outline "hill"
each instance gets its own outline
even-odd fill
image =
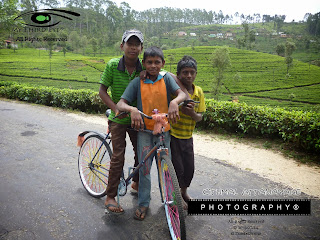
[[[227,70],[225,81],[220,99],[230,101],[236,98],[241,102],[245,102],[249,104],[278,106],[285,107],[292,107],[302,109],[311,109],[315,110],[319,108],[320,100],[320,68],[316,66],[294,60],[294,66],[287,75],[284,58],[279,56],[234,48],[230,48],[230,57],[232,66]],[[20,49],[14,52],[8,49],[0,49],[0,80],[20,82],[36,85],[53,86],[60,88],[68,88],[79,89],[84,88],[98,90],[98,81],[107,61],[113,57],[88,57],[77,54],[67,53],[65,58],[61,52],[55,52],[50,60],[46,50],[24,49]],[[175,73],[177,63],[182,56],[187,54],[192,56],[198,61],[198,75],[195,83],[203,88],[206,98],[212,98],[211,94],[216,75],[216,69],[212,67],[210,59],[217,47],[191,47],[168,50],[164,50],[166,62],[165,69],[171,72]]]
[[[250,104],[265,105],[274,105],[284,107],[299,107],[306,106],[310,107],[320,103],[320,68],[316,66],[298,61],[294,61],[294,67],[287,74],[285,61],[283,57],[262,53],[234,48],[229,48],[230,52],[231,66],[226,73],[226,79],[224,84],[222,100],[232,100],[233,97],[237,97],[240,102],[246,102]],[[165,50],[166,59],[175,58],[173,62],[167,61],[166,68],[172,72],[176,72],[176,63],[183,55],[188,54],[194,57],[198,63],[198,73],[196,83],[203,88],[207,98],[212,98],[211,94],[214,80],[216,75],[216,69],[212,67],[210,60],[217,47],[195,47],[191,48],[184,48],[169,50]]]
[[[297,48],[293,54],[293,58],[305,62],[320,61],[320,39],[307,33],[307,25],[305,22],[299,23],[283,23],[281,30],[277,31],[273,22],[267,23],[252,23],[248,24],[249,28],[254,34],[254,41],[251,50],[265,53],[276,54],[276,48],[278,44],[284,44],[289,37],[294,42]],[[244,37],[245,32],[242,25],[210,24],[212,25],[202,25],[177,28],[166,34],[161,38],[160,45],[169,48],[191,47],[202,46],[225,46],[240,48],[238,40]]]
[[[244,33],[241,22],[247,22],[255,35],[255,40],[251,50],[274,54],[278,44],[283,42],[289,37],[293,39],[297,47],[293,57],[301,61],[320,61],[320,44],[318,27],[319,14],[311,15],[305,21],[288,23],[284,22],[285,16],[277,15],[273,16],[256,14],[247,16],[240,13],[236,16],[225,15],[221,12],[208,12],[204,9],[176,9],[166,7],[150,9],[141,12],[133,10],[127,3],[123,2],[119,6],[111,1],[102,6],[99,2],[86,2],[79,4],[75,2],[60,9],[72,11],[81,15],[68,20],[55,16],[54,22],[59,21],[58,25],[50,28],[50,33],[54,37],[67,39],[68,40],[55,43],[52,47],[59,50],[64,49],[69,52],[82,53],[86,55],[100,53],[115,55],[119,54],[118,47],[122,34],[126,29],[137,28],[145,34],[145,47],[156,45],[166,49],[172,49],[191,46],[218,46],[227,45],[231,47],[239,47],[238,41]],[[0,24],[0,47],[4,47],[9,42],[14,46],[39,48],[48,47],[46,42],[35,40],[42,38],[46,33],[45,28],[29,28],[10,20],[14,16],[20,16],[23,11],[30,6],[19,6],[16,1],[9,9],[3,8],[4,16]],[[31,21],[29,14],[23,15],[23,19],[26,23]],[[186,36],[180,37],[178,32],[185,32]],[[236,25],[229,25],[236,22],[240,24]],[[11,18],[6,18],[6,14]]]

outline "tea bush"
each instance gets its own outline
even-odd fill
[[[204,119],[201,125],[205,128],[222,128],[230,132],[240,132],[249,135],[272,137],[280,138],[284,141],[311,152],[320,152],[320,114],[316,112],[302,111],[290,111],[279,108],[273,108],[265,106],[252,106],[244,103],[224,102],[220,102],[212,100],[206,100],[207,111],[204,115]]]
[[[9,82],[0,82],[0,96],[5,97],[11,99],[16,99],[29,102],[68,109],[72,109],[90,113],[100,113],[105,112],[106,108],[105,104],[101,100],[97,92],[90,90],[84,89],[78,90],[64,89],[60,89],[51,87],[37,86],[31,86]]]
[[[309,111],[291,111],[280,108],[274,108],[265,106],[249,105],[243,103],[225,102],[221,102],[213,100],[206,100],[207,111],[204,115],[204,118],[200,125],[205,128],[214,129],[222,128],[230,132],[240,132],[244,134],[257,136],[276,137],[310,152],[320,152],[320,113]],[[90,90],[81,90],[61,89],[50,87],[39,87],[2,81],[0,84],[0,96],[12,99],[18,99],[24,101],[51,106],[78,110],[90,113],[105,113],[106,107],[99,97],[97,92]]]

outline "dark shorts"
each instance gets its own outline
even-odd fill
[[[189,187],[193,178],[194,172],[194,155],[193,142],[193,138],[187,139],[180,139],[176,138],[173,136],[171,136],[171,152],[172,160],[177,176],[179,182],[180,188]]]

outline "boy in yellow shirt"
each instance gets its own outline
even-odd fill
[[[187,188],[190,186],[194,173],[194,159],[193,140],[192,136],[196,123],[202,120],[202,115],[206,110],[203,91],[200,87],[193,84],[197,74],[197,61],[190,56],[184,56],[179,62],[177,66],[177,77],[188,92],[191,99],[201,102],[199,103],[190,103],[186,106],[182,106],[179,112],[180,119],[177,123],[172,125],[170,130],[171,138],[171,148],[172,160],[178,179],[182,196],[186,203],[191,199],[187,192]],[[187,204],[185,203],[183,208],[187,209]]]

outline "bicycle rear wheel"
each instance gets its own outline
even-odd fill
[[[91,196],[98,198],[100,198],[106,195],[106,190],[108,182],[108,178],[110,166],[110,162],[112,153],[109,145],[101,136],[97,135],[91,135],[86,138],[81,147],[79,152],[78,161],[78,168],[81,181],[84,187]]]
[[[182,202],[182,198],[179,185],[173,165],[171,159],[167,155],[161,156],[161,166],[160,170],[161,174],[161,179],[160,183],[164,202],[166,216],[171,236],[174,240],[178,239],[185,240],[186,238],[185,220],[183,212]]]

